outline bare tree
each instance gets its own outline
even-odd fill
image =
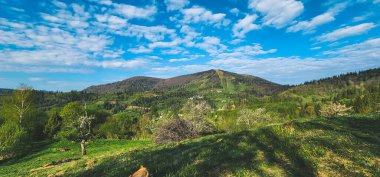
[[[33,89],[30,87],[24,84],[20,84],[20,85],[14,93],[14,95],[12,98],[12,108],[14,109],[18,116],[18,121],[21,126],[21,124],[27,112],[30,111],[32,105],[33,99]]]
[[[81,149],[82,155],[86,155],[86,141],[90,138],[91,134],[91,123],[94,118],[94,116],[92,115],[88,116],[87,111],[87,107],[85,103],[85,115],[79,117],[79,126],[78,128],[80,133],[81,145]]]

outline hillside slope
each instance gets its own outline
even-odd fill
[[[23,158],[0,164],[0,176],[27,176],[31,175],[42,176],[52,175],[67,176],[127,176],[134,172],[141,165],[147,166],[153,176],[265,176],[375,176],[380,174],[380,116],[367,116],[335,118],[321,118],[304,121],[294,121],[286,123],[261,127],[253,130],[227,134],[214,135],[187,141],[165,145],[155,145],[141,144],[134,146],[132,141],[128,144],[121,145],[109,142],[105,144],[89,143],[89,155],[85,157],[79,156],[79,147],[65,151],[58,151],[66,146],[57,144],[41,151],[33,153]],[[46,166],[51,163],[68,159],[71,161]]]
[[[195,87],[200,90],[209,89],[222,89],[231,91],[242,90],[250,91],[258,95],[268,95],[282,90],[287,87],[254,76],[237,74],[221,70],[207,70],[209,71],[200,72],[166,79],[138,76],[118,82],[103,85],[87,87],[83,92],[94,93],[113,93],[127,91],[137,92],[150,91],[166,91],[178,87],[191,89]]]
[[[319,94],[317,95],[328,94],[336,94],[338,90],[345,89],[351,87],[373,87],[380,86],[380,68],[371,69],[363,71],[344,74],[340,75],[307,82],[298,86],[293,87],[283,92],[284,95],[292,94],[292,93],[305,96],[313,94]]]

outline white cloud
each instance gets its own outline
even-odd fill
[[[314,47],[310,48],[310,50],[318,50],[322,48],[319,46]]]
[[[218,13],[214,14],[214,13],[202,7],[198,6],[193,6],[193,7],[186,9],[181,10],[181,11],[184,16],[181,22],[186,24],[195,23],[200,23],[200,22],[216,26],[216,27],[225,26],[229,25],[230,21],[227,19],[225,19],[226,14],[222,13]]]
[[[238,8],[234,8],[230,10],[230,13],[234,14],[235,16],[239,15],[240,11]]]
[[[230,43],[235,45],[240,43],[243,42],[244,42],[244,40],[239,38],[232,40]]]
[[[260,44],[254,43],[255,44],[245,46],[241,46],[228,51],[227,52],[219,53],[214,57],[222,59],[229,58],[250,58],[253,56],[267,54],[274,53],[278,51],[276,49],[264,50],[262,46]]]
[[[364,58],[368,59],[379,60],[380,58],[380,38],[373,38],[375,39],[370,39],[360,43],[348,45],[343,47],[336,50],[329,51],[325,51],[324,54],[331,55],[336,55],[340,57],[360,58]]]
[[[263,15],[263,24],[268,26],[272,26],[276,28],[281,28],[288,25],[290,23],[303,12],[304,7],[302,2],[301,1],[291,0],[250,0],[249,3],[249,8],[250,8],[258,12]]]
[[[242,38],[245,37],[245,34],[253,30],[261,29],[260,28],[260,26],[253,23],[257,18],[257,15],[247,15],[246,17],[238,21],[233,27],[233,35],[236,37]]]
[[[313,33],[316,27],[317,28],[319,26],[335,20],[335,16],[339,14],[342,10],[346,8],[348,4],[346,3],[341,3],[337,4],[328,10],[324,13],[313,18],[309,21],[303,21],[299,22],[294,25],[287,28],[287,32],[295,32],[302,31],[305,33]]]
[[[338,40],[344,38],[348,37],[362,34],[377,26],[373,23],[363,23],[355,26],[347,26],[336,30],[329,33],[323,34],[315,39],[319,40],[317,41],[325,42],[329,42]]]
[[[95,66],[106,68],[116,68],[133,69],[137,69],[143,67],[148,67],[150,63],[148,60],[142,59],[135,59],[131,60],[107,60],[103,61],[89,62],[85,63],[86,65]]]
[[[166,0],[164,1],[167,7],[167,9],[168,11],[179,10],[183,8],[189,4],[190,2],[187,0]]]
[[[136,54],[145,53],[151,53],[153,50],[149,48],[147,48],[143,46],[139,46],[138,48],[132,48],[128,49],[128,51]]]
[[[353,20],[353,22],[360,22],[365,20],[374,15],[374,13],[370,12],[371,13],[367,13],[363,15],[354,17]]]
[[[191,61],[197,59],[201,57],[204,57],[204,55],[194,54],[195,55],[191,55],[183,58],[177,58],[167,60],[170,62],[182,62]]]
[[[152,19],[157,12],[157,8],[154,6],[147,6],[142,8],[126,4],[121,4],[113,3],[114,8],[114,12],[125,17],[129,19],[135,18],[146,19]]]
[[[34,82],[38,82],[46,80],[46,78],[36,77],[30,77],[32,78],[28,78],[28,80]]]
[[[167,61],[172,62],[184,62],[193,60],[195,59],[187,58],[180,58],[176,59],[170,59]]]
[[[133,25],[132,24],[128,26],[127,29],[114,32],[116,33],[116,34],[128,36],[134,36],[138,38],[144,38],[148,40],[153,42],[160,41],[165,39],[165,37],[169,37],[171,39],[175,38],[176,36],[175,30],[171,29],[166,28],[168,27],[162,26],[151,26]]]
[[[205,36],[207,37],[202,37],[202,42],[195,44],[195,48],[196,47],[205,51],[213,55],[217,54],[218,53],[223,52],[227,47],[225,45],[221,44],[221,42],[219,38],[212,36]]]
[[[321,58],[314,58],[288,57],[266,58],[255,58],[249,57],[245,58],[239,57],[233,57],[213,59],[208,63],[209,67],[225,69],[236,72],[250,74],[265,78],[279,83],[296,84],[315,79],[343,73],[374,68],[380,66],[380,38],[375,38],[356,44],[349,45],[330,51],[324,52],[325,56]]]
[[[182,42],[178,39],[168,42],[164,42],[162,41],[150,43],[148,46],[150,46],[148,47],[152,49],[157,48],[171,48],[179,45]]]
[[[55,6],[63,9],[67,7],[67,5],[66,4],[62,2],[57,0],[54,0],[50,2],[55,5]]]
[[[127,19],[123,18],[121,18],[117,16],[106,14],[96,14],[95,17],[96,18],[98,22],[105,24],[105,26],[106,26],[111,29],[119,29],[123,28],[127,26]]]

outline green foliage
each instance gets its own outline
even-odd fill
[[[74,126],[74,124],[76,124],[79,117],[84,114],[84,109],[82,105],[78,102],[73,102],[69,103],[65,106],[63,108],[60,113],[61,118],[62,116],[64,126],[68,127],[69,126]]]
[[[248,109],[243,109],[239,111],[239,117],[236,122],[236,123],[239,127],[239,130],[250,129],[257,126],[262,124],[265,123],[267,124],[273,122],[274,119],[276,119],[276,117],[275,115],[270,113],[264,108],[259,108],[254,110]]]
[[[0,160],[5,159],[7,159],[21,153],[26,152],[24,151],[28,149],[28,142],[30,142],[30,138],[29,138],[27,133],[17,122],[5,121],[0,127]]]
[[[62,127],[63,122],[62,118],[59,114],[61,110],[62,109],[56,108],[52,108],[48,113],[49,118],[47,123],[45,126],[44,133],[50,138],[57,134],[61,129]]]
[[[103,140],[91,141],[88,146],[89,156],[81,158],[78,145],[70,142],[60,142],[48,145],[22,158],[8,161],[0,164],[0,176],[46,176],[53,175],[76,176],[128,176],[138,169],[139,165],[144,165],[153,176],[272,176],[317,176],[321,175],[332,176],[375,176],[380,173],[380,167],[378,163],[380,135],[380,116],[352,116],[343,119],[339,118],[318,118],[305,121],[293,121],[281,124],[260,127],[256,129],[234,133],[214,135],[180,142],[161,145],[153,145],[145,141],[127,141],[119,140],[115,141]],[[44,165],[68,159],[68,162],[49,166]]]
[[[131,111],[124,111],[126,112],[121,112],[110,117],[108,117],[106,121],[102,124],[97,132],[98,136],[106,138],[115,139],[131,139],[136,136],[139,132],[140,129],[139,124],[139,119],[141,115],[139,113]]]
[[[11,96],[5,97],[1,97],[3,98],[0,109],[1,118],[0,131],[0,158],[7,158],[18,155],[22,153],[27,151],[29,147],[28,145],[30,142],[40,140],[44,137],[42,132],[44,124],[46,123],[46,115],[42,112],[38,111],[35,106],[35,101],[34,92],[31,88],[27,86],[22,84],[18,89],[13,92]]]

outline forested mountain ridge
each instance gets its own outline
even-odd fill
[[[206,71],[164,79],[141,76],[134,77],[121,81],[104,85],[92,86],[85,89],[82,91],[89,93],[113,93],[129,91],[130,92],[157,91],[166,91],[178,87],[191,89],[195,86],[196,88],[201,90],[208,89],[222,89],[232,91],[250,90],[256,94],[261,96],[264,95],[268,95],[283,90],[288,87],[265,80],[256,76],[244,75],[238,74],[221,70],[210,70]]]
[[[357,72],[352,72],[338,75],[317,80],[310,81],[300,85],[290,88],[282,93],[286,95],[291,93],[300,94],[306,96],[312,94],[331,94],[341,89],[345,89],[351,87],[362,87],[366,86],[367,87],[380,86],[380,68],[371,69]]]

